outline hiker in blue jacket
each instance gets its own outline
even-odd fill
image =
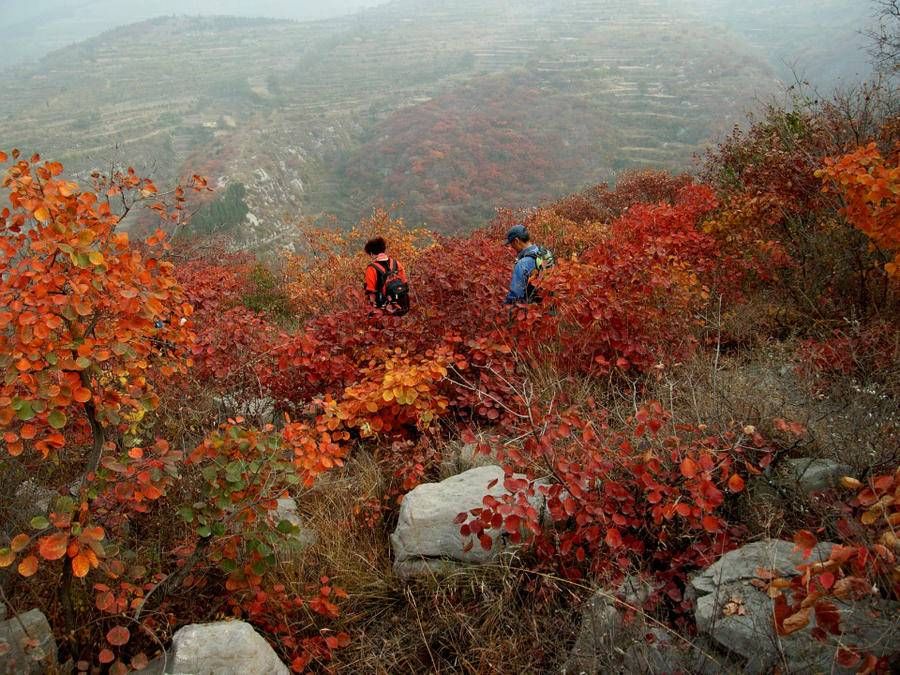
[[[541,302],[541,298],[536,288],[531,282],[535,277],[545,269],[552,267],[555,263],[552,253],[547,249],[530,242],[530,235],[524,224],[517,224],[508,231],[506,239],[508,244],[516,251],[517,256],[512,275],[509,292],[504,302],[506,304],[531,303]]]

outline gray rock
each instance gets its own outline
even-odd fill
[[[32,515],[40,515],[47,514],[49,510],[51,502],[58,494],[54,491],[39,485],[32,479],[28,479],[19,485],[15,493],[16,498]]]
[[[468,551],[464,550],[467,543],[460,533],[460,526],[453,521],[459,514],[482,505],[483,497],[489,494],[498,498],[507,492],[503,486],[504,472],[498,465],[475,468],[437,483],[421,484],[404,496],[395,532],[391,535],[395,572],[402,577],[432,574],[454,569],[459,563],[478,564],[492,560],[504,547],[499,536],[495,536],[491,550],[484,550],[476,540]],[[532,505],[540,509],[543,500],[538,497]],[[488,489],[488,484],[495,479],[497,484]],[[488,534],[497,535],[495,530]]]
[[[664,673],[681,672],[717,674],[727,672],[740,672],[740,669],[707,645],[685,641],[639,612],[629,624],[624,623],[624,610],[631,608],[639,611],[653,590],[651,585],[637,577],[628,577],[616,591],[600,590],[585,605],[578,637],[562,670],[565,675],[598,675],[609,672],[634,673]]]
[[[473,443],[464,444],[452,445],[445,451],[443,460],[440,469],[440,475],[444,477],[450,477],[478,467],[493,465],[497,463],[496,453],[488,454],[477,453],[477,444]]]
[[[781,665],[791,672],[847,672],[833,661],[838,645],[855,645],[883,657],[899,649],[900,629],[892,619],[900,612],[899,603],[885,603],[876,600],[854,603],[836,603],[841,616],[842,636],[831,636],[823,643],[812,637],[815,619],[805,628],[784,638],[776,634],[773,621],[774,603],[766,592],[752,585],[751,581],[759,577],[758,569],[771,570],[781,577],[789,578],[799,574],[797,565],[827,559],[833,544],[820,543],[806,561],[791,541],[767,540],[747,545],[726,554],[710,567],[691,580],[690,586],[695,598],[695,618],[699,632],[707,635],[722,648],[744,658],[746,673],[767,673]],[[724,611],[730,603],[732,611]]]
[[[303,522],[297,505],[294,499],[288,497],[279,499],[278,498],[276,510],[272,514],[276,524],[282,520],[286,520],[296,527],[297,531],[290,535],[291,539],[298,544],[304,547],[314,545],[318,539],[317,532],[303,526]]]
[[[789,471],[788,480],[795,482],[804,492],[808,493],[821,491],[836,487],[841,477],[851,474],[852,470],[850,466],[826,459],[806,457],[797,459],[790,459],[785,462]]]
[[[600,673],[608,669],[610,659],[614,652],[614,647],[622,627],[623,617],[609,591],[601,590],[594,594],[587,602],[582,612],[582,619],[578,637],[562,670],[564,674]]]
[[[166,672],[175,675],[288,675],[289,671],[268,643],[247,623],[240,621],[224,621],[207,624],[191,624],[180,629],[174,634],[170,660]]]
[[[171,657],[165,653],[149,661],[146,667],[142,669],[133,671],[130,675],[165,675],[166,671],[166,667],[171,661]]]
[[[248,420],[262,425],[272,423],[275,417],[275,401],[269,397],[240,399],[233,396],[227,395],[220,397],[216,397],[215,400],[224,416],[232,418],[237,417],[242,417]]]
[[[737,675],[743,672],[743,668],[729,660],[711,645],[702,639],[687,641],[667,630],[657,627],[651,627],[627,648],[622,659],[622,673],[657,675],[672,673],[687,673],[709,675],[718,675],[725,673]]]
[[[793,542],[769,539],[752,543],[727,553],[715,563],[691,579],[690,587],[700,596],[712,593],[724,584],[748,581],[758,578],[757,570],[761,568],[771,570],[781,576],[788,577],[798,575],[797,566],[806,563],[826,559],[830,554],[833,544],[829,543],[819,543],[812,553],[809,559],[804,559],[802,551],[797,550]]]
[[[32,610],[0,622],[0,674],[6,675],[30,673],[38,674],[46,672],[57,661],[57,647],[47,618],[39,609]]]

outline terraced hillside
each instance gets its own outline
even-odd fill
[[[333,157],[336,173],[329,183],[339,190],[320,201],[338,205],[347,220],[357,219],[374,200],[405,203],[406,218],[424,218],[434,228],[450,232],[489,217],[495,204],[517,206],[575,191],[586,181],[607,180],[622,169],[651,166],[677,170],[689,167],[693,156],[707,140],[741,121],[744,111],[755,106],[759,97],[775,89],[769,69],[726,36],[712,35],[704,24],[678,19],[655,2],[629,3],[568,2],[568,12],[556,12],[549,3],[532,5],[530,16],[496,16],[486,23],[484,42],[494,47],[473,54],[477,69],[501,73],[477,76],[430,99],[399,110],[369,129],[357,151]],[[435,4],[428,19],[432,25],[451,25],[460,15]]]
[[[575,189],[584,181],[606,180],[623,168],[649,165],[684,167],[709,138],[735,122],[778,83],[770,66],[736,36],[714,31],[701,21],[677,14],[665,0],[458,1],[400,0],[348,19],[301,23],[268,20],[167,18],[143,22],[52,54],[38,65],[0,73],[0,136],[3,145],[38,150],[84,173],[123,158],[166,183],[187,171],[207,173],[220,187],[237,181],[246,187],[247,221],[234,235],[241,245],[264,247],[289,243],[293,222],[303,215],[329,211],[351,220],[371,206],[373,193],[409,202],[406,215],[417,221],[436,219],[418,207],[460,175],[458,204],[435,223],[446,230],[474,226],[492,204],[518,205]],[[505,109],[514,111],[507,132],[532,141],[543,159],[543,175],[531,175],[531,164],[520,157],[497,155],[495,171],[524,178],[512,185],[495,184],[472,205],[465,188],[479,177],[463,171],[464,157],[445,156],[418,174],[412,168],[428,139],[396,135],[404,125],[431,135],[434,124],[417,124],[422,113],[437,123],[443,115],[462,122],[444,141],[458,148],[494,143],[466,119],[495,119]],[[490,93],[495,86],[507,100]]]

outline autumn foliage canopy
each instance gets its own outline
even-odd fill
[[[346,595],[324,571],[313,586],[285,583],[283,572],[302,552],[296,524],[282,512],[283,500],[300,494],[359,452],[372,452],[391,478],[385,495],[360,501],[358,526],[386,526],[405,492],[432,476],[447,442],[466,441],[503,464],[507,494],[459,516],[457,523],[469,546],[491,547],[496,536],[527,546],[528,564],[549,578],[613,582],[630,570],[658,581],[651,602],[680,625],[691,607],[684,592],[688,575],[744,541],[746,529],[734,516],[733,501],[805,431],[797,422],[779,419],[768,436],[738,420],[712,428],[702,420],[680,421],[671,406],[648,396],[654,384],[697,354],[743,338],[722,328],[723,310],[739,313],[749,298],[805,292],[789,309],[810,353],[829,344],[827,312],[851,303],[865,322],[871,352],[890,359],[883,317],[895,316],[900,243],[900,175],[896,143],[832,148],[801,123],[791,123],[801,155],[770,146],[776,117],[723,145],[704,181],[644,171],[525,213],[500,212],[489,225],[453,239],[412,229],[382,210],[343,235],[302,225],[300,252],[268,265],[214,244],[177,257],[167,234],[184,216],[185,190],[207,190],[201,176],[165,194],[130,169],[94,176],[90,189],[64,179],[61,164],[0,152],[8,206],[0,212],[0,428],[6,465],[52,482],[51,506],[0,543],[0,568],[16,569],[15,589],[48,605],[64,651],[82,672],[101,665],[120,673],[146,664],[150,652],[182,624],[209,618],[204,606],[254,622],[297,672],[327,660],[353,637],[331,628]],[[900,591],[895,558],[896,473],[887,471],[848,488],[843,544],[822,567],[806,569],[802,588],[778,596],[776,625],[784,635],[810,611],[831,618],[830,604],[877,578],[891,598]],[[402,319],[371,312],[362,294],[360,241],[382,234],[411,271],[414,310]],[[502,306],[512,259],[502,236],[511,221],[521,219],[560,262],[538,280],[542,304]],[[136,208],[150,212],[161,227],[141,242],[122,228]],[[626,396],[634,405],[627,419],[617,419],[602,396]],[[844,660],[873,665],[849,646]],[[548,505],[544,515],[533,506],[537,496]],[[856,522],[878,535],[862,538]],[[423,163],[446,151],[436,146]],[[798,546],[814,540],[801,532]]]

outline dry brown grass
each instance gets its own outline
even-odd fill
[[[351,642],[328,667],[339,673],[420,673],[424,672],[483,673],[538,672],[554,670],[562,663],[578,629],[578,613],[573,607],[586,590],[533,574],[514,556],[505,557],[490,565],[463,569],[445,576],[404,581],[394,574],[391,563],[388,519],[374,528],[361,521],[354,512],[365,499],[381,497],[387,482],[374,458],[361,452],[340,472],[327,477],[311,492],[297,498],[309,527],[318,533],[318,541],[284,569],[286,580],[298,585],[313,584],[321,574],[327,574],[350,595],[341,605],[341,617],[328,628],[351,633]]]

